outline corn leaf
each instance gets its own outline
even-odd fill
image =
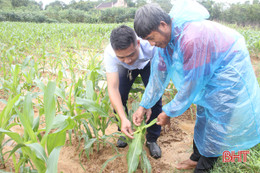
[[[16,93],[17,90],[16,89],[18,88],[19,82],[19,77],[18,77],[21,70],[21,68],[18,64],[14,66],[12,65],[14,68],[12,71],[13,71],[12,76],[13,74],[13,79],[12,88],[14,93]]]
[[[142,151],[142,157],[141,155],[142,163],[141,161],[142,165],[142,169],[144,173],[147,173],[145,172],[150,173],[152,172],[152,168],[150,162],[148,158],[145,150]]]
[[[12,99],[10,99],[11,97],[9,98],[10,102],[9,100],[7,104],[0,114],[0,128],[6,129],[7,130],[11,128],[11,126],[10,126],[7,128],[9,120],[10,120],[11,116],[12,116],[11,111],[16,101],[19,99],[20,95],[18,95]],[[4,139],[4,134],[1,134],[0,132],[0,144],[2,144],[2,142]]]
[[[88,119],[92,117],[93,116],[89,113],[84,113],[79,115],[78,115],[74,117],[75,120],[86,119]]]
[[[32,127],[34,132],[37,132],[38,130],[40,121],[40,117],[39,116],[35,118],[34,117],[33,126],[34,127]]]
[[[0,144],[1,146],[4,139],[5,135],[5,134],[0,132]]]
[[[32,161],[35,166],[39,172],[40,173],[44,173],[46,170],[45,162],[39,158],[37,157],[35,152],[31,152],[33,151],[28,147],[22,147],[21,149],[24,155],[25,154],[29,156],[29,157]]]
[[[33,143],[31,144],[26,144],[26,146],[28,146],[34,153],[35,151],[35,153],[37,157],[45,162],[47,162],[47,157],[43,147],[38,143]]]
[[[46,124],[46,134],[44,135],[47,135],[50,131],[52,127],[53,122],[55,115],[56,110],[55,99],[54,95],[56,86],[55,82],[51,82],[53,81],[49,82],[48,81],[47,87],[44,92],[44,109]]]
[[[65,122],[61,124],[63,125],[59,127],[55,132],[56,133],[61,132],[59,131],[64,131],[74,128],[74,127],[76,124],[76,122],[70,117],[68,117],[65,121]]]
[[[10,113],[16,101],[19,99],[20,95],[20,94],[18,95],[12,99],[11,98],[10,96],[8,103],[7,104],[0,114],[0,126],[1,128],[5,128],[5,127],[8,123],[8,122],[12,115]]]
[[[81,105],[86,109],[91,112],[96,112],[100,115],[98,116],[104,117],[108,117],[107,112],[104,111],[100,105],[101,104],[96,103],[96,102],[89,99],[84,99],[77,97],[77,104]]]
[[[89,138],[92,138],[92,134],[88,124],[86,120],[84,119],[81,120],[81,121],[83,124],[86,130],[86,132]]]
[[[93,99],[94,94],[93,96],[94,91],[93,87],[94,89],[92,81],[88,80],[86,82],[86,90],[85,88],[86,92],[86,98],[92,100],[93,100]]]
[[[27,145],[23,144],[17,144],[10,152],[9,156],[8,156],[7,160],[19,149],[22,147],[25,147]]]
[[[58,160],[60,151],[62,147],[61,146],[59,147],[54,148],[49,157],[47,161],[47,168],[46,173],[56,173],[57,171]]]
[[[59,131],[61,132],[49,134],[47,140],[47,146],[48,154],[50,154],[53,150],[53,149],[57,147],[62,146],[65,144],[66,138],[66,131]]]
[[[93,139],[89,139],[86,143],[84,149],[88,149],[86,150],[90,149],[93,144],[97,139],[98,138],[91,138]]]
[[[142,127],[144,128],[148,128],[155,124],[157,122],[157,118],[156,118],[153,120],[148,124]]]
[[[128,172],[129,173],[135,172],[137,168],[139,163],[140,156],[142,153],[141,165],[144,172],[146,172],[150,173],[152,170],[150,163],[146,155],[146,153],[143,149],[143,145],[145,140],[144,136],[147,128],[151,126],[157,122],[157,120],[156,118],[148,124],[146,126],[143,120],[141,126],[138,126],[136,131],[134,133],[134,138],[131,143],[130,142],[129,149],[127,154]]]
[[[21,112],[17,109],[16,110],[20,119],[21,123],[23,126],[25,130],[28,134],[30,138],[33,142],[37,142],[36,137],[32,128],[33,122],[33,113],[34,115],[32,104],[32,99],[29,93],[25,97],[23,108],[23,113],[19,113]]]
[[[75,124],[74,120],[69,117],[63,121],[65,122],[60,124],[64,124],[54,133],[48,135],[47,140],[47,146],[48,154],[50,154],[53,150],[55,148],[59,146],[63,146],[65,144],[66,138],[66,131],[70,129],[74,128]]]
[[[139,134],[134,134],[134,138],[131,143],[130,142],[129,149],[127,155],[128,171],[128,173],[132,173],[135,172],[138,166],[140,157],[141,154],[143,149],[142,138],[142,133],[137,133]]]
[[[65,90],[59,89],[61,88],[56,87],[56,89],[55,94],[60,97],[64,100],[66,100],[66,99],[65,96],[66,98],[65,94]]]
[[[51,129],[61,128],[62,127],[67,126],[66,119],[68,119],[68,116],[61,115],[57,115],[57,117],[56,115],[53,121],[52,128]]]
[[[25,118],[26,116],[26,122],[27,120],[30,125],[31,128],[33,126],[34,114],[32,103],[32,99],[30,94],[27,94],[24,101],[23,114]]]
[[[5,134],[9,136],[11,138],[18,143],[23,143],[23,141],[19,134],[14,132],[13,132],[0,128],[0,132]]]

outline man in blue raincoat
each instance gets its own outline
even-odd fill
[[[193,102],[197,105],[197,109],[196,122],[194,130],[193,153],[189,159],[178,164],[176,169],[190,169],[195,168],[195,172],[204,172],[211,169],[219,156],[225,151],[233,151],[246,150],[260,143],[260,90],[251,63],[249,54],[243,36],[234,30],[212,21],[205,20],[209,17],[207,10],[195,1],[184,0],[176,2],[168,16],[158,5],[152,4],[148,4],[140,8],[136,13],[134,24],[135,31],[139,37],[149,41],[151,45],[159,47],[152,61],[151,68],[151,75],[139,108],[133,115],[133,121],[136,125],[140,125],[145,111],[154,105],[162,95],[170,80],[172,80],[175,86],[178,91],[173,100],[162,107],[163,111],[158,117],[157,125],[165,125],[170,122],[170,118],[178,116],[185,112]]]

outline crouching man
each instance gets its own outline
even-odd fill
[[[110,38],[110,44],[106,48],[104,54],[104,60],[105,64],[108,88],[109,97],[113,107],[119,116],[121,120],[121,130],[124,134],[130,138],[133,138],[132,133],[131,123],[128,119],[128,115],[127,102],[129,93],[133,83],[136,77],[140,74],[143,82],[146,87],[149,79],[150,73],[150,61],[154,54],[156,47],[150,46],[149,42],[138,38],[137,37],[133,29],[127,26],[123,25],[112,31]],[[161,126],[155,124],[147,129],[147,133],[146,137],[147,141],[146,144],[149,149],[151,156],[155,158],[161,158],[161,150],[156,142],[160,134],[161,130]],[[147,122],[148,123],[154,119],[162,112],[162,103],[160,98],[159,101],[150,109],[146,110]],[[122,148],[128,146],[122,135],[117,142],[117,146]]]

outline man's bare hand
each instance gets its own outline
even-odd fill
[[[132,139],[135,138],[131,135],[133,135],[133,132],[131,126],[131,122],[126,118],[122,120],[121,121],[121,132],[122,132],[128,137]]]
[[[150,118],[152,113],[151,109],[147,109],[145,113],[146,115],[146,124]]]
[[[143,121],[144,117],[145,112],[146,114],[146,109],[140,106],[139,107],[133,115],[133,122],[136,126],[140,126],[142,121]]]
[[[170,128],[170,117],[165,114],[167,113],[163,112],[159,114],[157,118],[157,125],[164,126],[164,125],[168,125]]]

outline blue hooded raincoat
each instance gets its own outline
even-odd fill
[[[171,79],[178,91],[173,100],[164,106],[163,110],[168,116],[173,117],[179,116],[187,110],[193,102],[197,105],[197,110],[196,123],[194,131],[194,140],[199,151],[203,156],[210,157],[214,157],[222,155],[223,151],[236,151],[249,149],[260,142],[260,90],[251,63],[249,54],[243,36],[234,30],[217,23],[206,20],[209,16],[207,10],[199,4],[194,1],[185,0],[177,2],[169,14],[172,18],[172,27],[171,40],[166,48],[158,48],[155,56],[152,61],[150,78],[140,105],[147,109],[152,107],[159,99],[163,94]]]

